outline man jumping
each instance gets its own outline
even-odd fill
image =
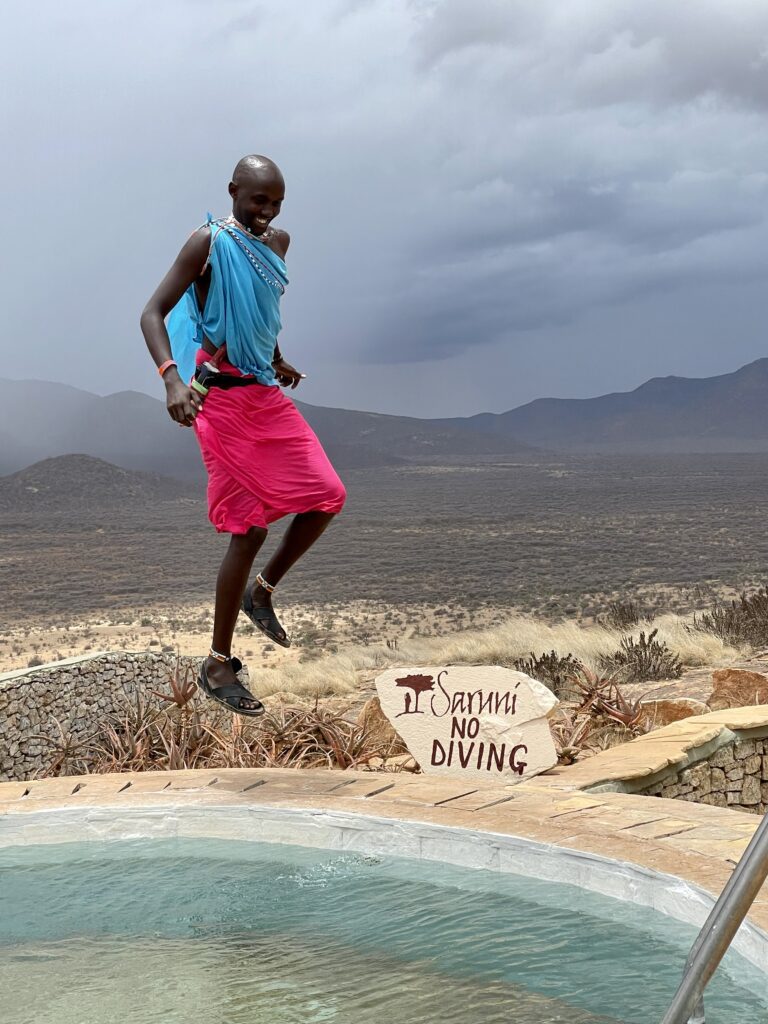
[[[284,260],[290,241],[287,232],[271,226],[284,200],[285,184],[279,168],[267,157],[252,155],[239,160],[229,185],[233,213],[223,220],[210,220],[192,234],[144,309],[140,324],[148,349],[166,386],[168,414],[181,426],[194,427],[208,475],[208,515],[217,531],[232,534],[217,580],[212,644],[197,681],[204,692],[236,713],[257,717],[265,707],[239,682],[240,661],[231,654],[232,637],[240,608],[269,639],[287,648],[291,644],[273,609],[271,595],[286,573],[320,536],[345,503],[346,491],[312,430],[278,385],[295,390],[303,376],[283,358],[276,339],[281,327],[279,302],[288,282]],[[267,535],[269,524],[290,513],[294,517],[275,553],[251,586],[247,586],[252,564]]]

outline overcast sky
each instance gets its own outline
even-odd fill
[[[189,233],[206,215],[229,213],[227,187],[233,165],[245,152],[266,152],[283,167],[288,187],[280,223],[292,236],[281,348],[309,377],[297,397],[316,404],[427,416],[502,411],[543,395],[582,397],[635,387],[651,376],[721,374],[766,354],[768,242],[768,3],[757,0],[287,0],[266,4],[252,0],[6,0],[2,7],[0,187],[3,201],[2,375],[63,381],[103,394],[130,388],[163,395],[137,326],[140,309]]]

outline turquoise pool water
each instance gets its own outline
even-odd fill
[[[351,855],[293,847],[213,840],[144,840],[0,849],[0,1008],[4,1024],[382,1024],[658,1024],[677,983],[694,930],[656,914],[567,886],[419,861]],[[712,983],[707,1002],[708,1024],[763,1024],[768,1018],[768,988],[765,977],[732,953]]]

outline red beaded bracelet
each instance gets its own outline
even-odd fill
[[[176,366],[178,365],[176,361],[172,359],[169,359],[162,363],[157,369],[160,376],[162,377],[166,371],[168,369],[172,366]]]

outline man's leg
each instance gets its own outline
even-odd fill
[[[245,589],[254,559],[267,536],[267,529],[253,526],[246,534],[233,534],[227,551],[222,562],[217,579],[212,648],[220,654],[229,655],[242,595]],[[206,671],[209,682],[213,688],[237,681],[230,664],[208,657],[206,661]],[[246,702],[242,706],[247,709],[254,707]]]
[[[263,576],[272,586],[276,586],[295,563],[320,537],[335,516],[334,514],[317,511],[296,514],[286,531],[276,551],[263,570]]]
[[[316,510],[296,515],[287,529],[277,550],[265,567],[262,574],[265,581],[275,588],[288,571],[322,534],[336,515]],[[254,607],[272,607],[271,594],[256,582],[252,590]],[[285,632],[280,630],[281,639],[285,637]]]

